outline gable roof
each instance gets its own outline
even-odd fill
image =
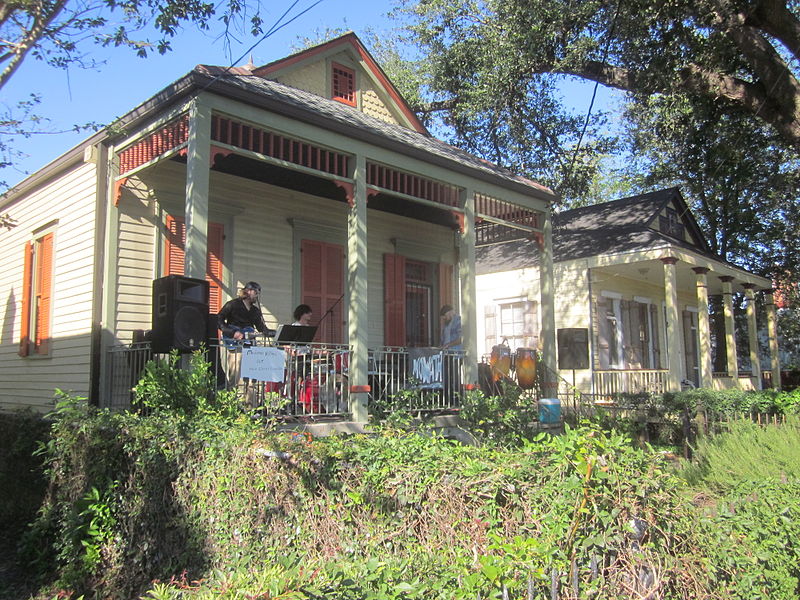
[[[286,71],[319,59],[320,56],[343,50],[349,50],[363,64],[369,75],[378,85],[395,108],[406,120],[409,126],[416,131],[425,135],[431,135],[422,123],[399,91],[394,85],[357,36],[351,31],[337,38],[301,51],[287,57],[282,58],[252,70],[252,74],[266,78],[274,78]]]
[[[548,188],[424,133],[384,121],[339,102],[255,75],[247,67],[233,68],[199,65],[191,71],[124,115],[116,122],[120,127],[114,129],[129,131],[150,121],[162,112],[201,92],[213,93],[384,148],[411,157],[548,202],[556,200],[556,194]],[[104,143],[115,138],[109,129],[104,129],[88,138],[16,185],[0,197],[0,206],[5,205],[63,169],[80,162],[87,146]]]
[[[336,101],[255,75],[232,74],[225,68],[199,65],[185,77],[198,79],[195,84],[199,88],[233,98],[302,121],[400,153],[433,163],[455,171],[520,191],[547,201],[554,201],[556,194],[546,187],[433,137],[377,118]]]
[[[677,188],[673,187],[603,203],[570,210],[553,215],[553,261],[558,262],[602,255],[613,255],[671,244],[689,249],[715,259],[720,260],[711,250],[688,206]],[[479,274],[530,267],[538,265],[538,251],[535,242],[523,240],[475,249]],[[674,208],[692,241],[675,238],[654,228],[663,209],[669,206]]]
[[[646,248],[657,244],[662,245],[666,242],[695,250],[703,254],[712,255],[710,248],[678,188],[674,187],[571,210],[553,216],[554,259],[560,261],[602,254],[614,254]],[[658,218],[664,208],[671,206],[677,213],[691,240],[678,239],[656,229]]]

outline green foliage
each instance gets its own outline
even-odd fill
[[[0,533],[16,534],[34,515],[44,493],[45,483],[41,461],[35,454],[36,449],[47,439],[49,424],[40,416],[28,410],[12,413],[0,413],[0,490],[4,490],[0,497]]]
[[[106,598],[184,599],[189,598],[403,599],[412,598],[468,600],[509,597],[548,597],[553,577],[564,595],[577,586],[581,598],[629,598],[632,581],[643,596],[753,598],[792,598],[796,589],[797,479],[784,469],[787,481],[755,479],[746,487],[733,486],[718,508],[691,505],[683,483],[656,453],[634,448],[626,436],[586,423],[564,429],[563,435],[521,435],[514,420],[499,421],[517,446],[486,434],[491,444],[467,447],[433,434],[423,425],[402,420],[366,435],[319,437],[261,430],[248,418],[231,419],[217,413],[154,408],[151,414],[115,414],[90,408],[81,399],[63,398],[53,416],[51,438],[44,449],[50,483],[48,495],[28,538],[29,556],[44,568],[55,568],[57,586]],[[485,399],[474,396],[479,409],[488,412]],[[783,446],[761,444],[775,455]],[[783,514],[770,510],[784,502]],[[764,450],[762,462],[775,462]]]
[[[216,390],[216,380],[210,363],[205,360],[203,349],[191,353],[188,368],[180,368],[180,362],[184,359],[174,349],[166,361],[152,360],[146,364],[141,378],[134,389],[135,403],[143,408],[155,411],[167,411],[171,413],[186,416],[197,414],[215,415],[226,418],[235,418],[241,412],[235,390]]]
[[[526,392],[517,386],[503,385],[501,394],[494,396],[487,396],[479,390],[468,391],[464,396],[460,415],[470,424],[470,431],[484,443],[516,446],[525,440],[531,439],[535,433],[533,426],[538,421],[538,410],[535,395]]]
[[[767,479],[800,481],[800,417],[791,415],[783,425],[759,425],[748,419],[729,422],[726,431],[712,437],[701,437],[698,441],[693,461],[681,473],[689,484],[718,493],[726,492],[742,482],[757,482]]]

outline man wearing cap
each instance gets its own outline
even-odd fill
[[[218,328],[222,331],[223,336],[237,340],[245,339],[247,331],[257,330],[266,334],[268,330],[264,322],[262,313],[258,305],[258,298],[261,291],[261,285],[251,280],[241,290],[238,297],[227,302],[218,313]]]
[[[266,327],[258,302],[261,286],[253,281],[249,281],[240,291],[238,297],[227,302],[218,313],[218,328],[222,331],[223,337],[234,340],[234,344],[228,344],[227,363],[227,387],[232,388],[239,385],[241,355],[238,351],[241,347],[241,340],[246,339],[248,333],[252,333],[256,330],[266,335],[270,330]],[[245,377],[244,384],[245,395],[251,407],[256,408],[256,391]]]

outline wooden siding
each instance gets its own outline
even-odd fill
[[[118,341],[129,342],[131,338],[131,331],[135,329],[149,329],[151,325],[152,280],[159,274],[155,264],[157,254],[156,241],[156,216],[144,192],[140,191],[141,185],[124,190],[119,203],[119,219],[117,224],[118,252],[116,270],[116,307],[115,334]]]
[[[320,225],[327,231],[339,231],[342,240],[346,239],[348,206],[343,203],[316,197],[225,174],[212,173],[210,185],[210,211],[215,215],[229,211],[230,217],[226,225],[225,257],[226,275],[223,300],[230,299],[245,282],[253,280],[262,284],[261,307],[268,326],[292,322],[292,312],[298,301],[299,256],[295,256],[295,231],[290,218]],[[136,203],[131,195],[124,194],[120,203],[124,226],[120,233],[120,288],[118,294],[118,338],[129,339],[131,329],[149,328],[153,256],[152,249],[156,247],[155,226],[144,205]],[[393,237],[420,245],[426,258],[432,262],[455,262],[452,230],[425,222],[375,211],[368,211],[368,266],[369,346],[383,344],[383,254],[395,252]],[[180,210],[183,192],[184,168],[176,163],[166,163],[142,174],[143,180],[163,209]],[[321,231],[319,240],[334,242]]]
[[[0,256],[0,291],[5,302],[0,340],[0,409],[9,410],[26,407],[45,412],[52,408],[55,387],[85,396],[89,391],[90,341],[93,295],[92,282],[96,251],[94,244],[95,212],[95,165],[80,164],[5,208],[18,223],[17,227],[2,234],[2,252]],[[52,224],[54,236],[54,267],[51,334],[52,344],[50,355],[21,357],[17,354],[21,324],[20,320],[22,296],[23,250],[25,243],[34,237],[34,233]]]

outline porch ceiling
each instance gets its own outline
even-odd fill
[[[599,283],[622,277],[657,287],[664,287],[664,276],[663,263],[658,259],[652,259],[614,264],[614,265],[592,268],[595,275],[592,282]],[[707,275],[708,294],[712,295],[721,294],[723,290],[720,277],[734,275],[732,286],[734,292],[744,292],[743,280],[735,277],[736,270],[720,262],[718,271],[710,270]],[[694,289],[696,285],[696,274],[692,269],[697,266],[683,261],[678,261],[676,268],[677,281],[678,289]]]
[[[257,159],[233,153],[226,155],[217,154],[211,172],[224,173],[340,202],[347,202],[347,196],[344,188],[335,184],[332,180],[273,164]],[[446,209],[415,202],[385,193],[379,193],[368,197],[368,208],[439,225],[456,230],[459,226],[458,220],[452,211]],[[185,155],[172,157],[173,161],[186,164]]]

